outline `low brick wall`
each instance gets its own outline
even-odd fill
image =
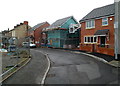
[[[85,45],[81,44],[80,46],[80,50],[89,51],[87,52],[92,52],[92,45],[88,44]]]
[[[80,44],[80,50],[86,51],[90,52],[95,52],[108,55],[114,56],[114,49],[113,48],[101,47],[96,46],[96,50],[94,51],[93,50],[93,45],[91,44]]]
[[[97,52],[100,53],[109,55],[114,56],[114,49],[110,48],[107,48],[97,47]]]

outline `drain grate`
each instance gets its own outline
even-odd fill
[[[55,74],[48,74],[47,77],[55,77]]]

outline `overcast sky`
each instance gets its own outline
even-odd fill
[[[51,24],[58,19],[59,19],[70,16],[74,16],[77,21],[78,21],[88,13],[95,8],[103,6],[114,3],[114,0],[1,0],[0,3],[0,31],[2,30],[9,29],[7,28],[13,29],[13,28],[15,25],[21,23],[19,22],[28,21],[29,23],[29,25],[33,27],[35,25],[42,22],[47,21]]]

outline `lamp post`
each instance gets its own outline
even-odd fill
[[[120,43],[120,33],[119,35],[120,31],[120,0],[115,0],[115,26],[114,24],[115,28],[114,26],[115,30],[115,59],[118,59],[118,54],[120,54],[120,45],[119,47]]]

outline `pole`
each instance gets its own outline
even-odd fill
[[[115,59],[118,59],[118,54],[120,53],[119,40],[120,42],[119,33],[119,11],[120,7],[119,6],[120,0],[115,0],[115,28],[114,26],[115,30]]]

